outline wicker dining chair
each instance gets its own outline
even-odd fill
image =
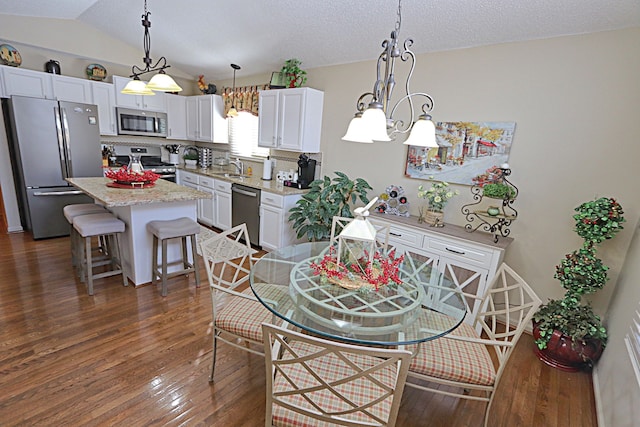
[[[267,378],[265,426],[326,426],[331,425],[354,426],[394,426],[397,416],[411,355],[407,350],[373,348],[346,344],[322,339],[268,324],[263,324],[263,330]]]
[[[221,341],[254,354],[263,355],[262,323],[272,321],[273,316],[257,299],[249,286],[249,273],[254,261],[253,256],[256,251],[251,248],[246,224],[244,223],[218,234],[211,234],[200,240],[200,250],[205,264],[211,292],[213,320],[213,336],[212,340],[213,352],[210,382],[214,381],[217,341]],[[278,287],[261,283],[259,286],[268,286],[276,292]]]
[[[489,413],[495,392],[510,356],[525,328],[542,302],[532,289],[510,267],[503,263],[482,297],[466,294],[466,298],[481,298],[480,310],[475,317],[473,324],[463,323],[451,333],[442,337],[421,343],[416,346],[406,346],[415,353],[410,365],[407,386],[455,397],[486,402],[484,425],[488,425]],[[437,321],[437,316],[446,316],[433,312],[431,321]],[[440,385],[453,387],[453,390],[439,388]],[[476,330],[483,331],[479,335]]]

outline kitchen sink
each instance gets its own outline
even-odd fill
[[[215,173],[212,175],[223,177],[241,181],[245,180],[243,179],[249,177],[248,175],[244,175],[231,173]]]

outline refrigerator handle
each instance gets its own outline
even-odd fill
[[[71,153],[69,137],[70,137],[68,120],[67,113],[65,108],[60,108],[61,116],[62,120],[63,140],[65,149],[64,150],[66,161],[66,168],[65,168],[67,176],[63,177],[65,178],[72,177],[73,175]]]
[[[63,131],[63,127],[61,119],[61,109],[58,107],[54,107],[56,126],[57,131],[58,143],[60,162],[62,174],[63,179],[69,177],[69,176],[65,159],[66,159],[66,149],[64,144],[65,138]]]

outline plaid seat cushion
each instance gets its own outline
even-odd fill
[[[263,340],[261,323],[266,322],[268,323],[273,321],[273,314],[258,301],[238,297],[234,297],[227,294],[224,298],[227,298],[222,308],[216,312],[215,324],[217,328],[221,329],[241,337],[253,340],[259,342]],[[282,286],[263,284],[259,284],[259,286],[269,286],[275,297]],[[242,293],[255,297],[251,289],[246,289]]]
[[[353,409],[352,405],[337,397],[319,381],[311,375],[298,363],[283,366],[284,373],[296,384],[296,388],[318,387],[318,389],[305,394],[310,399],[326,413],[333,413]],[[386,391],[365,376],[344,384],[336,385],[335,389],[356,405],[366,405],[381,397]],[[337,382],[355,373],[354,369],[350,367],[333,353],[328,353],[316,358],[312,358],[305,361],[324,381]],[[336,424],[317,420],[274,403],[272,421],[274,426],[283,427],[317,426],[322,427],[336,426]],[[387,420],[393,397],[389,396],[366,409],[381,419]],[[389,367],[385,367],[373,374],[376,379],[394,389],[396,370],[394,365]],[[278,398],[289,404],[297,406],[309,411],[318,413],[318,410],[300,395],[278,396]],[[273,395],[292,390],[292,386],[286,378],[277,371],[273,385]],[[294,342],[290,345],[299,356],[307,356],[319,351],[319,347],[306,343]],[[359,366],[370,367],[381,361],[371,356],[347,354],[348,358]],[[360,411],[340,416],[350,420],[367,421],[371,422],[372,418]],[[283,355],[282,360],[292,359],[291,353]]]
[[[437,378],[472,384],[485,385],[494,385],[496,375],[495,368],[488,351],[485,345],[449,339],[445,336],[428,341],[419,344],[419,353],[413,357],[408,371]],[[472,326],[463,322],[451,335],[479,338]],[[449,317],[436,313],[429,313],[435,318],[430,321],[443,322],[438,317]],[[407,346],[410,351],[415,351],[415,346]]]

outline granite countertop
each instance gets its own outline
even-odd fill
[[[91,197],[108,207],[127,206],[146,204],[186,201],[212,198],[211,194],[193,189],[170,182],[166,180],[158,179],[153,187],[132,189],[126,188],[113,188],[105,185],[113,181],[106,178],[67,178],[68,183],[81,190]]]
[[[211,177],[220,180],[235,183],[285,196],[290,195],[303,194],[307,193],[310,189],[300,189],[291,187],[287,187],[275,180],[262,180],[261,177],[255,176],[247,176],[240,178],[224,177],[225,171],[224,171],[217,167],[209,168],[205,168],[178,166],[177,169],[188,172]]]

